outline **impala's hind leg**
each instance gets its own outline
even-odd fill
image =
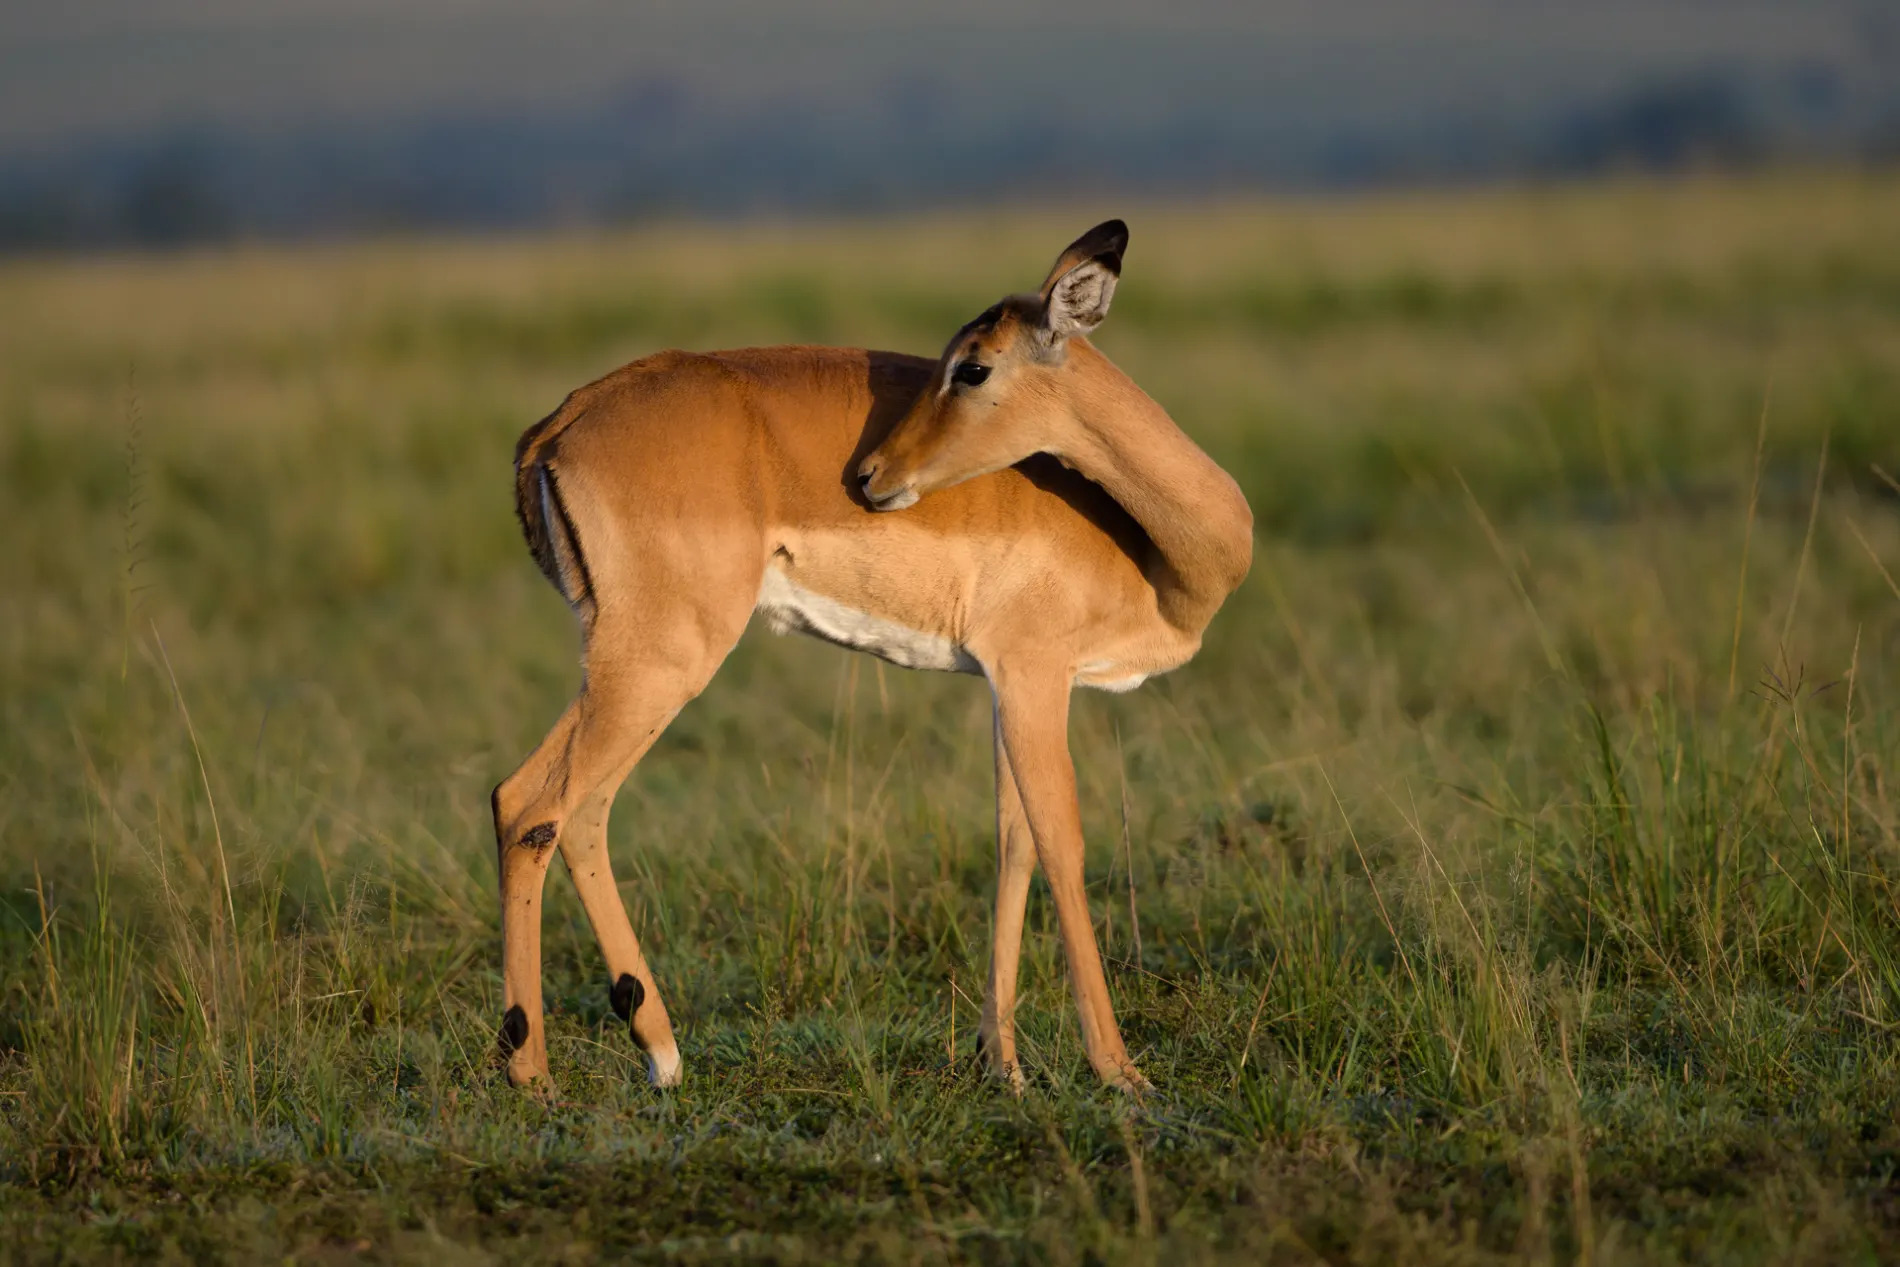
[[[562,856],[599,943],[608,971],[610,1004],[622,1020],[628,1022],[634,1040],[648,1058],[648,1080],[657,1086],[677,1086],[682,1065],[665,1004],[638,942],[613,877],[608,846],[607,823],[615,795],[628,770],[609,777],[587,805],[576,813],[559,839]]]
[[[601,610],[588,630],[584,689],[529,759],[494,791],[494,810],[500,859],[505,1011],[500,1036],[511,1082],[522,1086],[548,1075],[540,980],[540,921],[545,876],[557,844],[561,846],[609,963],[615,1006],[625,1003],[636,1038],[649,1053],[654,1081],[676,1082],[680,1067],[669,1021],[612,879],[605,848],[606,813],[620,782],[682,707],[702,689],[743,629],[750,604],[718,604],[692,598],[691,586],[645,585],[636,592],[653,595],[636,620],[611,609]]]
[[[523,1086],[548,1072],[541,999],[539,932],[542,890],[546,867],[555,847],[556,825],[538,823],[523,831],[517,807],[526,794],[523,789],[546,786],[558,760],[563,760],[581,711],[580,699],[570,704],[548,735],[521,766],[490,794],[498,854],[503,948],[504,1015],[498,1039],[511,1083]]]

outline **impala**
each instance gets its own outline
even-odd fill
[[[999,879],[978,1048],[991,1071],[1020,1086],[1014,1039],[1017,969],[1028,889],[1039,860],[1053,896],[1087,1056],[1106,1083],[1144,1087],[1116,1025],[1085,896],[1083,836],[1067,736],[1068,697],[1076,684],[1122,692],[1193,657],[1209,620],[1250,569],[1253,516],[1237,484],[1086,338],[1108,313],[1128,237],[1122,221],[1109,220],[1064,250],[1038,292],[1007,297],[958,330],[936,361],[896,353],[798,346],[709,353],[664,352],[632,363],[577,391],[518,442],[517,511],[537,563],[577,613],[583,636],[584,686],[544,740],[491,797],[500,863],[505,1011],[500,1037],[510,1080],[520,1086],[548,1077],[540,972],[540,914],[546,871],[558,845],[607,961],[612,1005],[646,1055],[652,1083],[676,1085],[682,1065],[666,1009],[611,876],[606,823],[617,788],[679,710],[705,687],[756,611],[777,632],[795,630],[908,667],[984,675],[993,693]]]

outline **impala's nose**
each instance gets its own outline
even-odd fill
[[[860,490],[868,501],[870,497],[870,485],[876,474],[876,468],[868,462],[858,471],[857,481]]]

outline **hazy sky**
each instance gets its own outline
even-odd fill
[[[658,80],[685,87],[699,100],[744,107],[782,97],[850,104],[886,100],[891,83],[920,80],[974,112],[1019,113],[1045,102],[1117,114],[1188,96],[1217,103],[1231,96],[1348,121],[1447,106],[1504,110],[1561,95],[1609,90],[1646,75],[1710,66],[1819,64],[1900,69],[1900,5],[1887,0],[1335,0],[1307,3],[962,0],[951,6],[838,0],[796,5],[747,0],[638,4],[580,0],[88,0],[27,6],[16,1],[0,9],[0,149],[42,153],[78,141],[193,123],[262,130],[307,123],[364,123],[479,111],[589,107]]]

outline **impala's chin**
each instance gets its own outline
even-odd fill
[[[919,499],[920,495],[914,486],[906,485],[885,494],[879,495],[867,492],[866,496],[873,510],[881,512],[902,510],[915,504]]]

